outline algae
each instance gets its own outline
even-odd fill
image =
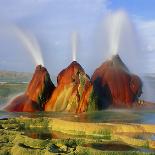
[[[97,95],[96,95],[94,90],[93,89],[89,97],[89,102],[87,110],[89,112],[95,111],[97,108],[97,102],[98,98]]]
[[[59,139],[55,138],[42,140],[36,137],[35,139],[27,136],[24,132],[27,128],[33,128],[38,127],[43,130],[46,128],[53,133],[54,126],[57,124],[53,123],[55,118],[49,119],[51,118],[42,117],[33,119],[33,118],[20,117],[18,118],[13,118],[6,120],[0,120],[0,124],[2,128],[0,130],[0,155],[39,155],[63,154],[78,154],[76,155],[86,154],[91,155],[91,154],[121,155],[151,155],[155,154],[154,152],[148,151],[151,147],[152,141],[136,139],[129,137],[117,134],[111,129],[115,130],[111,124],[104,124],[102,130],[96,128],[96,131],[89,128],[86,129],[91,131],[87,132],[84,130],[77,130],[67,131],[64,133],[65,137]],[[99,144],[104,146],[111,145],[121,145],[123,144],[134,147],[136,151],[105,151],[97,149],[92,147],[94,145],[99,145]],[[57,130],[61,130],[62,134],[64,132],[63,128],[57,128]],[[138,148],[143,148],[148,150],[144,152]],[[83,126],[89,127],[87,122]],[[106,126],[110,125],[111,131]],[[71,123],[74,125],[77,123],[73,122]],[[97,125],[101,127],[101,124],[97,124]],[[63,121],[60,121],[62,126]],[[65,121],[64,122],[69,124],[69,122]],[[59,123],[58,119],[56,123]],[[135,125],[138,130],[138,126]],[[68,128],[72,128],[69,125]],[[90,126],[93,127],[93,124]],[[81,125],[79,122],[79,126]]]

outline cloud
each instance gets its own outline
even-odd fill
[[[25,18],[29,16],[31,17],[32,16],[36,14],[36,16],[40,13],[46,14],[46,12],[48,16],[46,17],[53,16],[58,16],[67,17],[67,16],[72,18],[73,17],[77,18],[80,14],[82,19],[84,17],[82,16],[88,15],[87,18],[92,18],[92,15],[97,13],[98,12],[102,11],[101,10],[105,11],[106,9],[107,0],[64,0],[21,0],[3,0],[1,1],[0,2],[0,9],[1,15],[6,17],[7,18],[15,20],[17,19],[17,20]],[[64,18],[60,19],[63,20],[63,19]]]
[[[154,42],[155,38],[155,20],[149,20],[141,19],[137,19],[136,22],[138,28],[140,32],[143,36],[143,37],[145,40],[148,48],[146,48],[150,51],[151,50],[155,50],[155,46]]]
[[[136,26],[137,24],[137,29],[138,29],[140,34],[141,34],[143,41],[143,47],[145,51],[147,57],[146,62],[147,60],[146,64],[148,64],[148,68],[146,69],[149,69],[145,72],[151,73],[155,73],[155,66],[154,68],[155,64],[155,20],[148,20],[141,17],[140,18],[136,17],[135,20]]]
[[[0,3],[0,7],[1,17],[3,17],[14,20],[21,19],[31,15],[35,13],[50,2],[50,0],[21,0],[23,1],[19,0],[1,0]]]

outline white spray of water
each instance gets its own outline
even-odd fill
[[[38,43],[36,39],[32,34],[28,33],[27,33],[18,27],[17,26],[15,27],[14,25],[13,30],[15,34],[23,44],[24,46],[31,55],[33,58],[36,65],[43,65],[44,67],[44,63],[42,55],[41,50]]]
[[[72,35],[72,61],[76,61],[77,49],[77,32],[73,32]]]
[[[143,82],[143,95],[140,97],[145,100],[155,102],[155,97],[154,88],[152,83],[150,79],[144,76],[147,69],[147,51],[145,51],[145,47],[142,43],[142,38],[136,27],[136,26],[129,17],[127,13],[121,10],[120,10],[116,12],[111,12],[105,17],[102,25],[100,34],[102,47],[101,45],[101,50],[105,59],[106,56],[106,59],[110,57],[111,59],[112,55],[114,55],[118,54],[123,61],[131,72],[136,74],[141,77],[141,78]]]
[[[119,49],[117,48],[119,48],[120,38],[121,33],[122,21],[124,17],[124,13],[123,15],[121,12],[117,12],[119,13],[114,14],[113,13],[109,19],[111,20],[111,26],[112,26],[114,27],[110,29],[109,33],[110,45],[111,43],[110,48],[110,53],[114,54],[113,55],[117,54]],[[110,26],[110,23],[109,24]]]
[[[103,54],[103,57],[105,60],[113,55],[119,54],[119,55],[122,60],[127,66],[131,72],[138,74],[143,74],[144,71],[146,67],[144,65],[145,55],[144,51],[142,47],[141,40],[139,36],[139,34],[134,24],[130,19],[128,15],[125,11],[121,10],[119,10],[115,12],[111,12],[105,16],[105,17],[102,24],[100,34],[99,33],[100,38],[99,43],[100,41],[100,47]]]
[[[124,24],[125,23],[127,19],[127,15],[122,11],[118,11],[118,12],[108,14],[104,22],[104,26],[106,33],[107,31],[107,36],[108,46],[109,50],[108,50],[111,55],[114,55],[118,53],[119,52],[120,42],[121,39],[120,39],[122,31]]]

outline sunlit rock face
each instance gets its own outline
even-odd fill
[[[73,61],[68,67],[60,72],[57,78],[57,84],[58,84],[51,97],[49,101],[46,103],[45,107],[45,111],[58,111],[75,112],[79,113],[82,112],[87,111],[90,109],[95,109],[95,105],[93,99],[93,89],[92,85],[88,76],[83,69],[80,64],[75,61]]]
[[[36,101],[40,106],[42,110],[44,107],[44,105],[48,100],[50,96],[55,88],[55,87],[50,78],[50,76],[48,72],[44,66],[43,68],[40,64],[39,66],[37,66],[34,74],[31,81],[30,82],[27,89],[26,94],[31,100]]]
[[[7,107],[5,107],[5,110],[8,111],[26,112],[31,112],[40,111],[44,110],[44,106],[46,102],[47,102],[50,97],[52,93],[55,88],[55,87],[50,78],[50,76],[48,72],[45,68],[40,65],[39,64],[36,68],[35,73],[34,73],[31,81],[30,82],[26,91],[23,95],[17,97],[11,101]]]
[[[115,55],[110,59],[103,63],[100,67],[96,69],[91,79],[92,82],[95,90],[97,93],[99,97],[98,99],[98,103],[99,109],[103,109],[109,107],[109,106],[116,107],[131,107],[141,94],[142,92],[142,84],[141,80],[137,75],[133,75],[122,61],[119,56],[120,55]]]

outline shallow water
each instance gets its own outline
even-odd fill
[[[110,109],[112,110],[105,110],[96,112],[86,113],[78,115],[65,113],[42,112],[34,113],[9,113],[1,111],[0,112],[0,118],[11,117],[27,116],[28,117],[38,117],[42,116],[49,117],[54,117],[72,121],[89,122],[97,122],[124,123],[136,123],[151,124],[155,124],[155,109],[151,111],[146,111],[138,110],[140,111],[132,110],[126,110],[120,109],[122,110],[115,109],[117,110]],[[23,83],[19,80],[17,78],[16,81],[12,81],[12,78],[11,80],[3,79],[3,82],[8,82],[6,83],[0,84],[0,108],[2,106],[1,105],[7,103],[8,100],[10,100],[10,97],[15,96],[25,90],[27,86],[27,84]],[[144,93],[141,98],[147,99],[146,98],[150,101],[155,101],[155,77],[144,77],[143,80],[144,85],[143,89]],[[21,83],[18,83],[16,82],[20,82]]]
[[[139,150],[135,148],[125,144],[118,144],[111,143],[107,144],[89,144],[88,143],[87,148],[88,146],[98,150],[107,151],[135,151]]]
[[[54,118],[58,118],[70,121],[85,122],[91,122],[110,123],[132,123],[151,124],[155,124],[155,111],[149,111],[151,110],[143,111],[124,110],[123,109],[119,110],[113,109],[115,110],[110,109],[112,110],[105,110],[96,112],[86,113],[81,114],[77,115],[72,113],[46,112],[42,112],[30,113],[20,112],[16,113],[14,112],[12,113],[8,112],[0,111],[0,119],[5,118],[14,117],[18,117],[23,116],[35,118],[36,117],[45,117]]]
[[[148,140],[152,140],[155,141],[155,134],[153,133],[134,133],[130,132],[132,133],[124,132],[126,133],[118,133],[118,134],[131,137],[137,139],[146,140],[150,139]]]

